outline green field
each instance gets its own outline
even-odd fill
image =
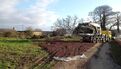
[[[0,69],[29,69],[29,68],[33,66],[31,65],[35,65],[34,62],[35,62],[37,58],[42,58],[48,56],[48,53],[41,49],[42,48],[38,46],[33,44],[31,41],[31,40],[24,39],[8,38],[0,38]],[[40,66],[34,68],[36,68],[36,69]],[[46,64],[48,65],[47,67],[50,65]]]

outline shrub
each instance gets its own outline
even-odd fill
[[[8,31],[10,32],[6,32],[2,33],[4,34],[4,37],[17,37],[18,35],[16,31]]]
[[[72,38],[72,36],[65,36],[65,38]]]

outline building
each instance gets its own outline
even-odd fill
[[[37,30],[33,31],[33,36],[42,36],[43,34],[43,32],[41,31],[35,31]]]

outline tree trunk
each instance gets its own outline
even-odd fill
[[[105,27],[106,21],[106,15],[104,13],[102,19],[102,24],[101,25],[103,26],[101,26],[103,30],[106,30],[106,25]]]
[[[117,17],[117,29],[118,33],[120,33],[119,24],[119,19]]]

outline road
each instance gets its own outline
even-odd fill
[[[92,57],[89,63],[88,68],[89,69],[121,69],[121,66],[120,66],[113,62],[113,60],[110,56],[109,54],[110,52],[110,48],[109,50],[110,47],[108,43],[105,43],[99,50],[93,58]]]

